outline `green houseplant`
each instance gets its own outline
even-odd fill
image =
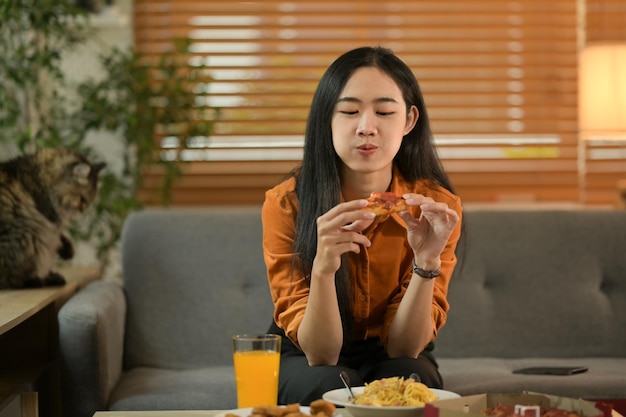
[[[0,159],[6,159],[10,154],[30,151],[42,147],[69,146],[80,150],[94,159],[104,159],[85,139],[91,131],[115,131],[122,141],[121,168],[118,173],[108,169],[101,177],[102,184],[96,204],[82,220],[71,227],[74,236],[93,245],[102,268],[107,266],[111,252],[117,245],[124,220],[128,214],[143,207],[148,202],[137,198],[142,185],[142,174],[145,169],[156,167],[164,172],[160,195],[151,200],[150,204],[166,204],[172,184],[179,174],[180,162],[160,158],[159,137],[176,135],[180,148],[186,147],[186,138],[198,135],[210,136],[212,125],[201,106],[197,106],[194,90],[199,83],[200,68],[188,66],[186,59],[188,40],[172,40],[173,50],[156,60],[149,60],[132,49],[110,48],[99,57],[104,76],[72,84],[61,70],[64,54],[88,41],[94,34],[87,14],[67,0],[4,0],[0,5],[0,88],[0,155]]]
[[[62,54],[66,51],[86,41],[89,31],[87,15],[65,1],[3,0],[0,5],[0,87],[0,140],[13,143],[18,150],[42,146],[57,146],[78,141],[69,122],[70,110],[65,104],[67,100],[64,90],[64,77],[61,67]]]

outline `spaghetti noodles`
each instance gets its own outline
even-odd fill
[[[388,406],[424,406],[425,403],[438,400],[438,397],[425,385],[410,378],[405,380],[403,377],[391,377],[373,381],[366,385],[362,394],[355,396],[354,404],[360,405],[379,406],[383,407]]]

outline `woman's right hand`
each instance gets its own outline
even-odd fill
[[[376,214],[361,209],[367,205],[367,200],[360,199],[338,204],[317,219],[317,252],[313,264],[313,270],[323,276],[333,276],[341,264],[341,256],[347,252],[359,253],[362,246],[369,247],[371,243],[368,238],[361,233],[366,228],[373,223]]]

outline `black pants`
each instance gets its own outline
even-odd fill
[[[370,339],[353,343],[350,350],[350,354],[340,355],[338,364],[334,366],[309,366],[304,353],[296,347],[278,326],[273,323],[268,332],[283,336],[282,341],[279,384],[278,403],[283,405],[297,403],[304,405],[308,405],[313,401],[321,398],[325,392],[344,387],[338,374],[342,371],[348,372],[352,386],[362,386],[366,382],[388,377],[407,377],[412,373],[419,374],[421,382],[432,388],[442,388],[442,379],[435,359],[431,352],[434,347],[432,343],[416,358],[390,358],[379,339]]]

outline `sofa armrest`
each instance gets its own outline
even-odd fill
[[[62,307],[58,314],[62,385],[62,396],[64,416],[79,417],[91,416],[98,410],[105,409],[112,391],[121,376],[122,368],[126,307],[126,301],[122,287],[118,282],[102,280],[91,283],[76,294]]]

